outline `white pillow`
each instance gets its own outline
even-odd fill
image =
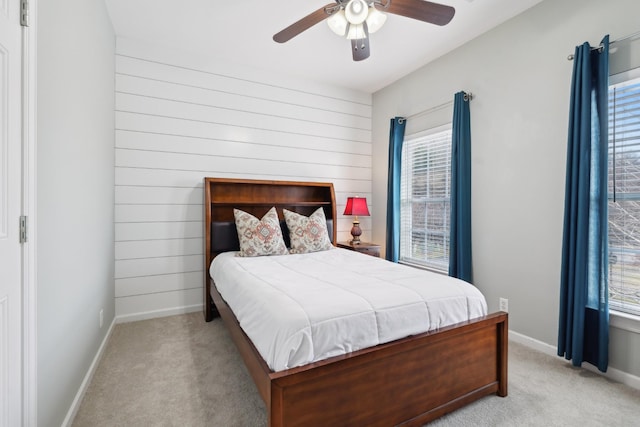
[[[268,255],[284,255],[289,253],[284,242],[276,209],[273,206],[260,220],[248,213],[238,209],[234,209],[234,215],[240,246],[240,251],[238,256],[245,257],[250,257]]]
[[[291,246],[290,253],[295,254],[309,253],[331,249],[333,246],[329,237],[327,227],[325,214],[322,207],[321,207],[308,217],[294,212],[283,209],[283,213],[290,236]]]

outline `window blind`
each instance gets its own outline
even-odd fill
[[[420,265],[442,271],[448,271],[449,253],[450,189],[451,163],[451,128],[422,136],[406,138],[403,144],[401,175],[401,205],[400,262]]]
[[[610,86],[609,97],[609,173],[608,177],[609,215],[609,286],[610,306],[617,310],[640,315],[640,78]]]

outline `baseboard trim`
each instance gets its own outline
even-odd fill
[[[78,411],[83,398],[98,366],[116,323],[116,319],[114,318],[110,325],[108,330],[86,374],[67,414],[61,426],[62,427],[70,427]]]
[[[571,362],[557,355],[557,351],[556,347],[535,339],[511,330],[509,330],[509,340],[528,347],[532,349],[543,353],[552,356],[559,358],[567,363],[571,363]],[[595,367],[585,362],[582,367],[582,368],[606,377],[614,381],[619,382],[635,389],[640,390],[640,377],[628,373],[614,368],[609,367],[606,373],[601,372]]]
[[[202,304],[194,304],[196,305],[185,306],[166,309],[154,310],[150,311],[116,316],[116,323],[124,323],[155,318],[165,317],[175,315],[191,313],[202,310]]]
[[[530,348],[548,355],[557,357],[557,352],[556,347],[530,337],[519,333],[509,329],[509,340],[514,342],[520,344],[524,345]]]

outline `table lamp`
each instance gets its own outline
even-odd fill
[[[353,226],[350,232],[353,238],[350,243],[353,244],[359,244],[362,231],[359,226],[358,216],[369,216],[370,214],[367,205],[366,198],[362,197],[348,197],[347,200],[346,206],[344,211],[344,215],[355,216],[355,218],[353,222]]]

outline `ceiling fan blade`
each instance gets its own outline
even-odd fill
[[[283,43],[288,41],[299,34],[324,20],[329,16],[325,11],[326,8],[332,8],[336,6],[336,3],[330,3],[315,11],[282,30],[273,36],[273,40],[279,43]]]
[[[382,11],[415,19],[441,26],[448,24],[456,13],[454,7],[422,0],[391,0],[390,4],[387,8],[377,7]]]
[[[352,53],[354,61],[360,61],[365,59],[370,56],[370,38],[368,30],[367,23],[363,21],[363,26],[365,38],[361,39],[352,39],[351,41]]]

